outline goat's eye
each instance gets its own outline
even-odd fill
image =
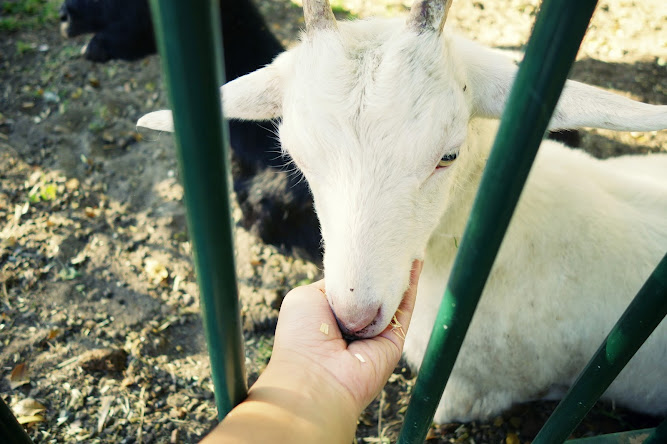
[[[444,168],[449,166],[453,164],[457,157],[457,153],[448,153],[443,156],[438,163],[436,169],[440,168]]]

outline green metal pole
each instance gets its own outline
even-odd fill
[[[176,143],[187,208],[189,230],[192,242],[200,294],[203,320],[207,339],[219,418],[223,418],[232,408],[246,397],[247,391],[245,376],[243,347],[235,269],[231,215],[229,205],[229,154],[227,134],[223,121],[218,87],[223,83],[221,26],[217,1],[150,0],[151,8],[168,91],[173,113]]]
[[[21,425],[17,421],[9,407],[5,404],[4,400],[0,397],[0,437],[2,437],[2,442],[8,444],[32,444],[31,440]]]
[[[495,142],[489,158],[481,182],[460,246],[408,408],[399,440],[402,444],[423,442],[452,369],[485,283],[538,148],[596,4],[596,0],[545,0],[538,15],[533,34],[529,42],[506,106]]]
[[[596,436],[569,440],[565,441],[565,444],[630,444],[634,443],[641,444],[649,444],[647,440],[656,429],[643,429],[639,430],[636,430]],[[665,441],[656,441],[655,444],[665,443]]]
[[[664,419],[658,427],[654,429],[651,435],[643,444],[663,444],[667,442],[667,419]]]
[[[562,443],[569,436],[632,357],[667,314],[667,254],[666,254],[609,334],[593,357],[547,421],[532,444]]]

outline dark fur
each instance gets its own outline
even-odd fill
[[[119,59],[132,60],[141,58],[156,51],[152,25],[147,0],[66,0],[60,10],[61,21],[67,25],[63,27],[63,32],[69,37],[90,33],[95,34],[88,44],[84,54],[90,61],[105,62],[112,59]]]
[[[318,221],[314,212],[312,198],[306,183],[297,175],[284,172],[286,160],[279,155],[278,148],[270,123],[264,123],[229,121],[232,148],[234,187],[243,216],[241,223],[245,228],[259,236],[264,242],[278,246],[289,252],[317,262],[321,262],[321,239]],[[87,59],[101,62],[116,58],[130,60],[140,58],[156,51],[152,24],[147,0],[66,0],[61,9],[61,19],[66,25],[68,37],[86,33],[95,33],[84,54]],[[271,62],[276,55],[283,51],[283,47],[270,32],[256,9],[249,0],[220,0],[224,47],[226,78],[230,80],[253,71]]]

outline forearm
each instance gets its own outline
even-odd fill
[[[358,412],[352,400],[336,385],[324,380],[321,375],[314,375],[297,366],[285,366],[270,364],[250,390],[248,398],[231,411],[219,426],[201,442],[205,444],[224,443],[262,443],[266,442],[281,443],[351,443],[354,437]]]

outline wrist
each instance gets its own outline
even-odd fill
[[[317,371],[318,366],[313,366],[312,363],[283,362],[273,359],[249,392],[248,401],[262,403],[268,408],[280,409],[283,413],[296,419],[296,425],[308,436],[323,438],[319,442],[352,442],[355,433],[357,420],[361,412],[350,392],[326,371]]]
[[[224,443],[229,444],[237,444],[267,442],[278,443],[337,443],[348,444],[352,442],[355,434],[357,419],[360,413],[352,396],[325,372],[321,375],[307,369],[313,368],[312,364],[300,365],[292,361],[283,363],[273,359],[257,381],[250,389],[247,399],[233,409],[218,426],[205,439],[202,444]]]

